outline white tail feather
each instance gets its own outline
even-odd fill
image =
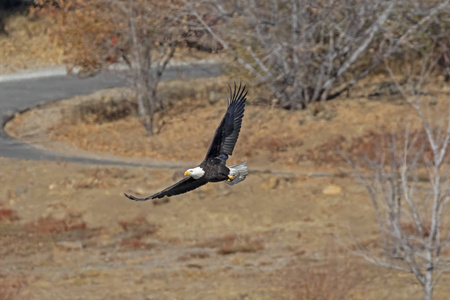
[[[235,179],[232,181],[225,181],[226,183],[230,185],[234,185],[244,180],[248,174],[248,170],[245,162],[242,163],[234,166],[228,167],[230,170],[230,175],[235,176]]]

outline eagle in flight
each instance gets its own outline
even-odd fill
[[[217,129],[207,152],[205,159],[201,162],[199,166],[188,170],[184,174],[186,177],[173,185],[153,195],[143,198],[137,198],[131,195],[124,194],[129,199],[137,201],[143,201],[177,195],[193,190],[209,182],[217,182],[224,181],[230,185],[236,184],[244,180],[248,173],[246,162],[236,165],[228,167],[226,165],[227,158],[232,154],[238,138],[244,114],[247,92],[245,86],[239,85],[238,89],[235,83],[233,92],[230,86],[230,98],[228,98],[228,109]]]

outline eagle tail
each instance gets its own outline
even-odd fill
[[[229,167],[231,176],[235,176],[235,179],[231,181],[225,181],[226,183],[230,185],[234,185],[244,180],[248,174],[248,170],[246,164],[246,162],[243,162],[243,163]]]

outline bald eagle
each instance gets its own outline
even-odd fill
[[[187,170],[184,174],[186,177],[173,185],[155,194],[144,198],[137,198],[131,195],[124,194],[129,199],[137,201],[143,201],[177,195],[193,190],[209,182],[217,182],[224,181],[230,185],[236,184],[244,180],[248,173],[246,162],[236,165],[228,167],[226,165],[227,158],[232,154],[238,138],[244,114],[247,92],[245,87],[240,84],[237,89],[235,83],[233,92],[230,86],[230,98],[228,98],[228,109],[217,129],[207,152],[205,159],[197,167]]]

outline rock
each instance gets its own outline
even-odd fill
[[[31,284],[32,286],[37,287],[51,287],[52,285],[53,284],[47,281],[38,280],[40,281],[36,281]]]
[[[145,192],[143,188],[139,187],[135,189],[136,193],[141,195],[145,194]]]
[[[272,177],[262,183],[261,188],[265,190],[274,189],[276,189],[278,187],[279,183],[279,179],[276,177]]]
[[[188,268],[200,269],[203,269],[203,266],[199,264],[191,263],[186,265]]]
[[[82,250],[83,248],[83,244],[79,241],[62,241],[57,243],[54,250],[61,252],[66,252],[74,250]]]
[[[80,278],[86,278],[99,277],[105,275],[105,272],[101,270],[93,269],[89,269],[80,273]]]
[[[305,119],[300,119],[298,122],[299,125],[301,126],[306,124],[307,122],[307,120]]]
[[[231,189],[227,186],[225,185],[219,184],[217,185],[213,185],[216,191],[218,196],[227,196],[231,193]]]
[[[59,203],[51,205],[48,205],[42,217],[45,219],[46,218],[51,218],[55,220],[65,220],[68,216],[67,208],[66,206]]]
[[[429,106],[436,106],[438,103],[439,102],[437,97],[432,97],[430,101],[428,102]]]
[[[212,105],[216,103],[222,99],[222,95],[219,93],[214,92],[216,91],[210,91],[208,96],[208,100],[209,104],[211,104]]]
[[[25,193],[27,192],[27,188],[22,186],[17,186],[15,189],[15,193],[16,195],[20,195]]]
[[[326,186],[322,191],[323,194],[328,195],[337,195],[341,193],[342,191],[341,187],[336,185],[331,184],[331,185]]]

